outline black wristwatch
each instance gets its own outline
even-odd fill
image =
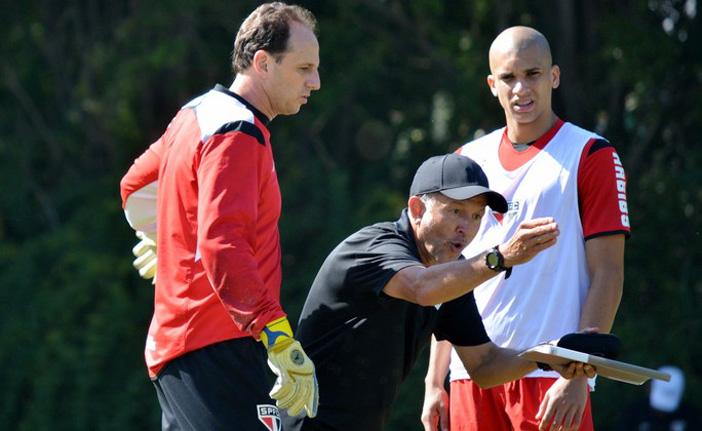
[[[511,275],[512,268],[504,266],[504,257],[499,250],[498,246],[495,246],[487,252],[485,256],[485,260],[486,266],[490,269],[494,271],[499,272],[505,271],[505,279]]]
[[[553,371],[553,369],[549,364],[540,362],[536,362],[537,367],[542,370],[547,371]]]

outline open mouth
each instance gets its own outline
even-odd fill
[[[448,244],[450,244],[451,248],[454,252],[458,252],[458,253],[462,252],[465,247],[465,243],[461,241],[452,241]]]
[[[514,110],[517,112],[525,112],[529,111],[533,108],[534,104],[534,102],[530,100],[531,101],[521,102],[517,102],[513,104]]]

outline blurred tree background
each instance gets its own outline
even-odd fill
[[[503,125],[502,111],[485,86],[488,44],[501,29],[516,24],[533,25],[547,35],[562,71],[562,87],[554,95],[559,116],[602,134],[615,143],[627,171],[633,234],[627,245],[625,293],[614,329],[625,341],[623,359],[649,367],[675,363],[688,374],[686,399],[702,412],[702,282],[699,273],[702,250],[702,152],[697,135],[702,124],[702,37],[696,0],[548,1],[300,0],[319,17],[322,88],[297,117],[277,118],[271,126],[284,203],[282,226],[284,258],[283,304],[296,322],[309,285],[324,257],[338,241],[364,224],[396,218],[406,199],[411,176],[423,158],[452,150],[476,135]],[[0,428],[24,430],[98,430],[159,429],[159,406],[143,365],[142,350],[152,307],[152,289],[131,269],[131,246],[137,241],[123,218],[117,184],[133,159],[158,137],[180,105],[219,82],[228,86],[232,79],[228,58],[239,23],[259,2],[95,0],[3,2],[1,22],[0,141],[0,382]],[[597,429],[609,430],[623,406],[646,395],[645,388],[600,379],[593,400]],[[389,430],[416,430],[419,426],[425,358],[402,389]]]

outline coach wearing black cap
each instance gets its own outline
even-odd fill
[[[474,237],[488,206],[492,211],[507,212],[507,204],[502,195],[490,190],[487,178],[481,168],[469,158],[453,154],[429,158],[418,168],[411,186],[408,204],[397,221],[379,223],[363,228],[340,243],[325,260],[314,281],[303,309],[296,335],[316,365],[320,399],[317,418],[283,416],[284,430],[382,430],[399,387],[433,334],[437,339],[451,341],[477,384],[490,387],[520,377],[536,368],[535,364],[517,357],[515,352],[496,347],[486,334],[471,290],[490,277],[505,276],[511,267],[528,261],[541,251],[555,243],[558,232],[557,224],[550,218],[536,219],[522,225],[509,241],[470,259],[459,258],[461,252]],[[565,377],[585,374],[581,363],[560,370]]]

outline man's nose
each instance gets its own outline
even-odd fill
[[[462,235],[465,235],[468,231],[468,222],[465,220],[461,220],[458,224],[456,230],[456,232]]]
[[[319,90],[321,87],[321,81],[320,76],[318,70],[313,73],[311,78],[310,78],[306,84],[309,89],[313,90]]]
[[[513,88],[513,92],[518,95],[520,94],[524,94],[528,89],[527,85],[526,84],[523,80],[517,80]]]

